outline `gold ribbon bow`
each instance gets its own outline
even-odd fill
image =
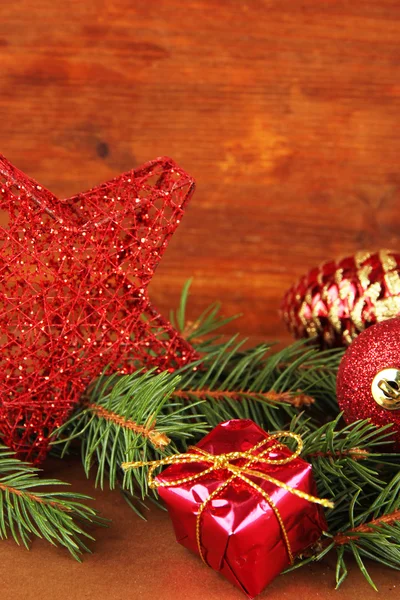
[[[204,511],[210,502],[235,480],[239,479],[258,492],[266,501],[273,511],[279,523],[291,564],[294,559],[286,528],[279,510],[268,493],[246,476],[248,475],[265,480],[285,490],[290,493],[308,501],[329,508],[333,508],[333,503],[328,500],[319,498],[291,487],[285,483],[269,475],[254,468],[253,463],[259,463],[269,465],[285,465],[295,460],[302,453],[303,445],[301,436],[292,432],[281,431],[270,435],[247,451],[239,451],[216,455],[211,454],[197,447],[188,448],[195,451],[175,455],[158,460],[123,463],[121,467],[125,470],[149,466],[148,479],[148,486],[153,489],[160,487],[176,487],[204,477],[219,469],[227,469],[232,475],[207,497],[200,506],[197,514],[196,525],[196,539],[199,553],[204,563],[207,564],[203,552],[201,542],[201,518]],[[209,463],[209,467],[198,473],[185,477],[167,481],[157,481],[153,473],[156,469],[165,465],[198,463],[200,462]],[[278,442],[257,454],[252,454],[272,439],[278,440],[284,437],[291,438],[297,442],[297,448],[291,455],[280,459],[275,459],[268,456],[271,452],[284,446]],[[246,459],[245,465],[240,466],[236,465],[231,462],[238,459]]]

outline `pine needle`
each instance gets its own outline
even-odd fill
[[[93,469],[96,474],[96,484],[101,486],[120,487],[128,503],[138,514],[142,514],[146,497],[158,501],[147,487],[146,470],[129,470],[124,476],[119,466],[124,462],[155,460],[167,454],[185,451],[188,443],[194,444],[208,431],[222,421],[234,418],[250,418],[268,431],[287,429],[301,433],[304,443],[303,457],[312,464],[319,495],[333,500],[336,506],[326,512],[329,530],[315,548],[299,559],[294,569],[320,559],[333,552],[337,554],[336,582],[339,587],[348,575],[347,556],[353,555],[359,568],[370,584],[374,586],[363,561],[366,557],[398,570],[400,563],[400,476],[399,472],[400,456],[392,452],[390,427],[377,427],[368,421],[362,421],[348,426],[344,425],[337,405],[335,389],[337,371],[343,350],[321,351],[306,342],[297,342],[278,352],[268,343],[245,350],[246,341],[235,336],[226,342],[217,332],[218,328],[231,320],[219,316],[219,304],[215,304],[190,324],[185,320],[190,281],[184,287],[179,309],[171,318],[176,326],[201,354],[200,360],[174,373],[138,372],[128,376],[102,377],[91,389],[86,401],[57,433],[55,444],[59,444],[64,454],[76,438],[80,440],[83,465],[87,474]]]
[[[98,518],[96,511],[82,502],[91,498],[85,495],[63,491],[48,491],[48,488],[67,484],[55,479],[39,479],[39,469],[17,459],[14,453],[5,447],[0,445],[0,538],[4,539],[11,536],[17,544],[21,543],[28,549],[32,536],[45,539],[51,544],[65,547],[76,560],[80,561],[80,555],[84,552],[90,552],[84,540],[95,539],[85,531],[79,523],[88,525],[95,523],[104,525],[105,521]]]
[[[130,375],[122,376],[102,377],[92,389],[88,398],[75,413],[57,432],[57,438],[52,445],[62,445],[62,457],[67,452],[72,441],[78,437],[81,441],[81,453],[82,461],[87,477],[93,469],[96,473],[95,484],[103,488],[106,482],[111,489],[121,484],[122,489],[132,495],[131,501],[137,508],[138,515],[142,513],[137,489],[144,498],[148,493],[145,472],[139,471],[123,474],[120,465],[124,462],[143,460],[152,460],[161,455],[170,454],[177,451],[177,443],[200,437],[207,431],[207,425],[201,417],[194,420],[188,407],[171,400],[171,396],[179,382],[179,377],[166,372],[156,375],[154,371],[139,371]]]

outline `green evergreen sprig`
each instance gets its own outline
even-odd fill
[[[80,441],[82,461],[86,473],[96,472],[96,485],[120,488],[133,510],[139,513],[143,507],[142,500],[152,497],[153,492],[147,488],[147,470],[130,470],[124,475],[120,467],[123,462],[147,461],[184,450],[220,422],[232,418],[250,418],[268,431],[287,429],[301,433],[304,443],[303,457],[312,463],[320,496],[334,500],[335,507],[326,512],[329,531],[318,547],[297,563],[296,568],[333,552],[337,553],[337,586],[343,582],[347,574],[347,555],[353,555],[366,578],[373,585],[364,564],[365,558],[370,558],[393,568],[399,568],[400,531],[399,468],[400,456],[391,451],[390,427],[378,428],[366,420],[346,427],[342,421],[336,401],[335,384],[337,370],[343,351],[320,351],[309,343],[299,342],[281,350],[275,350],[272,344],[263,344],[249,349],[245,340],[240,341],[237,336],[228,340],[217,332],[218,328],[232,320],[219,317],[219,304],[214,305],[191,323],[187,321],[186,312],[189,289],[189,283],[184,288],[179,309],[173,316],[174,323],[201,354],[200,360],[173,373],[137,372],[130,376],[103,375],[90,390],[69,421],[58,430],[55,442],[66,453],[74,440]]]
[[[52,544],[65,547],[75,559],[80,560],[80,555],[84,552],[91,552],[84,540],[94,540],[94,538],[83,529],[81,525],[104,524],[105,522],[98,517],[96,511],[82,502],[91,498],[85,495],[63,491],[47,491],[49,487],[69,485],[55,479],[39,479],[39,469],[17,459],[14,454],[4,446],[0,446],[0,538],[4,539],[11,536],[19,545],[21,543],[28,548],[32,536],[43,538]]]
[[[286,426],[292,417],[298,414],[300,409],[306,409],[310,415],[318,416],[337,413],[335,386],[335,375],[342,353],[337,351],[319,352],[314,348],[303,342],[297,342],[286,348],[274,352],[272,344],[263,344],[244,351],[246,340],[238,340],[236,336],[227,342],[219,344],[214,351],[210,351],[195,364],[185,367],[178,372],[181,378],[177,390],[172,396],[188,404],[197,400],[206,401],[200,408],[210,427],[230,418],[250,418],[268,429],[280,429]]]
[[[62,457],[68,451],[73,440],[81,440],[81,457],[86,476],[95,470],[95,484],[103,487],[106,481],[110,488],[120,487],[132,507],[141,514],[143,507],[139,500],[148,494],[145,471],[134,471],[123,474],[120,467],[123,462],[156,460],[160,455],[186,450],[187,442],[194,443],[219,422],[232,418],[250,418],[269,430],[283,429],[303,409],[312,413],[317,400],[309,394],[314,392],[317,399],[321,387],[334,394],[331,381],[333,354],[319,355],[316,350],[299,343],[276,353],[270,353],[270,346],[264,345],[246,351],[242,350],[243,343],[234,340],[219,344],[214,352],[208,352],[203,358],[173,374],[140,371],[126,376],[103,376],[95,384],[70,419],[57,431],[54,446],[62,446]],[[319,410],[326,410],[326,396],[324,402]]]
[[[237,315],[229,317],[220,317],[221,303],[215,302],[208,307],[198,318],[191,320],[187,318],[187,307],[192,279],[189,279],[184,285],[182,291],[179,306],[176,311],[170,311],[170,322],[181,334],[184,338],[194,346],[199,352],[204,353],[208,351],[215,351],[216,344],[220,341],[222,337],[220,333],[213,337],[210,335],[215,331],[219,330],[242,315]]]
[[[166,372],[157,375],[154,370],[149,372],[139,371],[127,376],[104,376],[97,381],[75,413],[58,431],[54,445],[62,446],[62,457],[67,452],[73,440],[79,438],[81,442],[81,456],[84,469],[88,477],[93,468],[96,472],[95,484],[103,488],[106,480],[111,490],[118,486],[132,496],[124,494],[135,511],[141,514],[136,490],[140,489],[143,497],[147,495],[147,483],[144,471],[131,472],[123,475],[120,466],[123,462],[139,460],[154,460],[161,454],[170,454],[178,451],[178,443],[185,444],[187,439],[197,439],[207,431],[207,423],[200,417],[194,420],[188,407],[179,402],[174,402],[172,395],[180,381],[180,377]],[[197,402],[189,408],[195,408]]]
[[[340,413],[335,420],[328,423],[316,430],[312,429],[307,430],[307,424],[301,423],[304,446],[302,457],[312,463],[314,475],[320,496],[332,498],[336,506],[326,512],[329,528],[329,532],[321,548],[315,550],[313,554],[297,564],[294,568],[307,564],[311,561],[320,560],[328,553],[336,551],[337,557],[336,580],[338,588],[348,575],[347,556],[352,554],[366,579],[376,589],[363,561],[363,556],[395,569],[400,568],[400,475],[399,471],[400,455],[389,451],[392,445],[390,426],[378,427],[367,420],[357,422],[351,425],[342,426]],[[291,430],[299,430],[298,424],[293,420]]]

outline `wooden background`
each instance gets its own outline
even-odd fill
[[[0,2],[0,152],[56,194],[69,196],[162,154],[170,155],[197,179],[198,189],[151,285],[152,300],[165,312],[176,305],[183,281],[194,275],[191,312],[194,317],[211,301],[221,299],[227,314],[242,311],[246,316],[229,329],[258,337],[289,340],[277,313],[282,294],[300,275],[319,262],[363,249],[398,248],[400,224],[399,110],[400,106],[400,1],[396,0],[22,0],[16,2]],[[81,566],[39,541],[30,555],[10,542],[0,545],[0,596],[6,600],[49,599],[80,600],[84,598],[192,600],[231,599],[241,595],[174,543],[167,516],[154,513],[147,527],[136,519],[120,497],[97,494],[105,514],[116,521],[107,532],[97,532],[96,553]],[[357,574],[334,596],[332,566],[322,564],[275,581],[262,598],[307,598],[372,599],[376,595]],[[399,574],[369,564],[383,595],[394,597],[400,585]],[[92,485],[83,482],[80,466],[63,464],[49,472],[73,482],[74,489],[94,494]]]
[[[400,4],[398,0],[189,0],[68,0],[23,0],[0,4],[0,152],[60,196],[68,196],[160,155],[170,155],[197,179],[198,188],[192,203],[161,264],[151,287],[152,300],[165,312],[177,303],[183,281],[194,276],[191,312],[194,316],[212,300],[221,299],[226,313],[244,312],[246,317],[229,329],[266,338],[290,340],[277,314],[283,292],[305,271],[322,261],[362,249],[398,248],[400,220],[399,117],[400,97]]]

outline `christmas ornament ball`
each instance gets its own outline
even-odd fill
[[[377,425],[393,424],[396,449],[400,451],[400,318],[393,318],[375,325],[366,330],[358,336],[349,347],[344,355],[340,365],[337,380],[337,394],[339,405],[343,411],[346,422],[351,423],[360,419],[369,419]]]
[[[322,348],[348,346],[365,329],[377,323],[400,315],[400,253],[384,250],[372,253],[362,251],[337,261],[329,261],[311,270],[286,292],[281,307],[281,314],[291,333],[298,338],[315,338]]]

